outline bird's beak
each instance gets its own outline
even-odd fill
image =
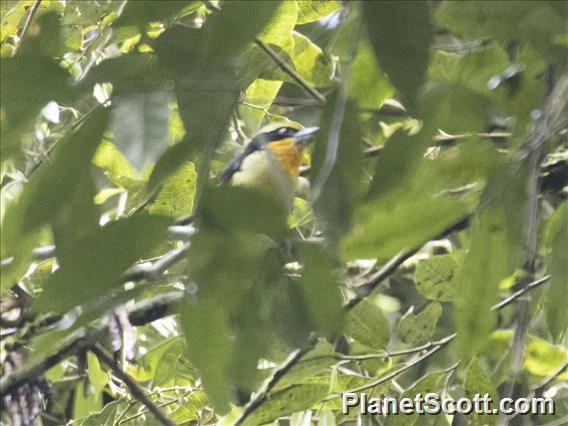
[[[315,126],[311,126],[313,127],[308,127],[300,130],[294,134],[294,140],[297,142],[302,142],[306,141],[312,137],[319,129],[319,127]]]

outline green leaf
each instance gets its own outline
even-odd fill
[[[361,109],[375,110],[379,108],[385,99],[394,96],[394,89],[390,83],[386,74],[380,69],[371,45],[366,38],[360,41],[355,58],[351,65],[350,71],[349,96],[358,106]]]
[[[261,195],[254,191],[226,186],[205,191],[201,210],[197,213],[196,225],[200,231],[192,239],[192,243],[188,256],[188,267],[189,279],[196,288],[195,300],[189,300],[182,310],[182,323],[192,361],[203,377],[204,388],[213,402],[226,409],[228,402],[235,399],[235,392],[248,394],[256,388],[259,382],[258,360],[266,356],[274,335],[272,316],[278,303],[286,310],[304,305],[304,301],[288,306],[282,298],[276,297],[287,280],[282,279],[282,261],[276,241],[269,239],[268,234],[279,238],[286,229],[286,213]],[[211,335],[217,335],[215,344],[211,343]],[[225,355],[212,354],[212,351],[228,353]],[[212,321],[211,315],[220,316]],[[282,326],[290,327],[290,322]]]
[[[271,18],[266,25],[260,34],[259,37],[264,43],[274,45],[283,48],[288,47],[292,42],[290,36],[297,22],[298,12],[298,1],[282,1]]]
[[[168,137],[170,94],[164,90],[151,92],[133,93],[115,97],[112,104],[109,127],[114,136],[113,142],[140,174],[147,166],[152,166],[167,147]]]
[[[451,156],[440,155],[433,160],[423,156],[425,144],[417,137],[398,132],[388,140],[376,164],[376,169],[367,199],[359,205],[354,216],[354,226],[352,231],[341,243],[343,254],[347,259],[374,258],[385,260],[401,251],[419,247],[449,227],[463,220],[473,200],[467,197],[459,198],[451,195],[450,189],[481,179],[490,167],[494,153],[490,156],[484,146],[476,144],[473,149],[466,148],[454,151]]]
[[[429,56],[430,45],[432,38],[432,24],[430,14],[429,4],[425,2],[416,3],[387,1],[379,2],[363,2],[363,13],[370,39],[381,68],[388,74],[390,80],[399,91],[405,104],[412,110],[418,90],[425,79]]]
[[[550,220],[547,229],[546,237],[549,250],[547,257],[548,271],[551,275],[550,281],[547,285],[546,294],[546,319],[548,329],[556,342],[566,333],[568,325],[568,313],[565,302],[568,297],[568,203],[564,202],[556,211]]]
[[[331,64],[324,54],[320,47],[319,47],[308,38],[300,33],[293,31],[292,34],[294,48],[291,57],[296,71],[310,84],[319,87],[329,86],[331,82],[332,72]]]
[[[92,163],[96,166],[112,173],[112,175],[119,176],[131,179],[135,179],[139,178],[139,175],[126,158],[114,144],[104,139],[99,146],[93,158]]]
[[[459,3],[449,2],[444,4],[438,9],[436,16],[439,23],[459,35],[477,38],[491,37],[497,39],[505,46],[512,41],[519,41],[532,44],[544,57],[549,57],[554,51],[552,41],[556,35],[565,33],[565,24],[568,13],[568,9],[564,6],[557,7],[554,2],[532,1],[515,1],[513,2],[475,2]],[[519,25],[523,27],[523,31],[518,31]]]
[[[102,393],[91,386],[87,380],[82,380],[76,388],[74,397],[73,408],[73,415],[78,418],[85,417],[92,413],[99,411],[103,408],[103,404]]]
[[[466,397],[473,401],[475,395],[478,394],[482,397],[488,395],[493,401],[497,401],[499,399],[499,395],[492,380],[488,375],[477,357],[474,357],[468,366],[464,383]],[[497,419],[496,416],[486,415],[481,415],[474,412],[471,421],[473,425],[494,425]]]
[[[100,411],[80,420],[79,425],[82,426],[110,426],[114,425],[122,401],[114,401],[105,405],[104,408]]]
[[[92,200],[94,192],[88,171],[90,162],[104,131],[107,115],[103,109],[93,113],[78,130],[69,132],[58,144],[54,152],[50,163],[44,163],[25,186],[17,202],[10,205],[3,219],[2,242],[2,256],[14,256],[14,262],[2,269],[2,285],[25,271],[34,244],[38,244],[38,232],[41,226],[63,220],[64,212],[74,208],[80,213],[67,218],[76,225],[85,225],[80,232],[84,232],[99,221]]]
[[[321,49],[307,37],[299,33],[292,31],[289,35],[289,41],[284,46],[280,52],[276,49],[281,59],[290,64],[297,74],[305,80],[308,85],[320,87],[325,87],[332,84],[332,64],[326,57]],[[261,75],[263,79],[280,81],[298,84],[296,80],[287,73],[280,69],[274,62],[266,66]],[[255,49],[253,57],[266,54]]]
[[[201,161],[196,162],[199,177],[206,175],[208,170],[201,174],[201,167],[207,167],[215,149],[222,141],[227,129],[231,114],[240,94],[261,72],[261,67],[252,75],[246,72],[248,65],[241,55],[249,43],[260,33],[270,20],[279,4],[278,2],[259,2],[249,5],[256,11],[252,18],[244,2],[225,2],[221,12],[210,15],[202,29],[191,29],[178,26],[164,32],[157,41],[156,51],[161,61],[174,76],[176,96],[178,100],[179,110],[187,132],[183,141],[169,149],[158,161],[149,180],[152,187],[176,170],[195,153],[201,154]],[[201,193],[203,179],[198,182],[198,199]]]
[[[224,231],[239,230],[265,234],[272,236],[283,236],[287,231],[287,213],[279,201],[252,189],[224,185],[224,186],[208,189],[202,200],[202,208],[196,219],[197,223],[202,226]]]
[[[387,193],[399,186],[401,182],[410,179],[416,172],[417,168],[417,164],[422,158],[426,147],[423,141],[419,136],[412,135],[399,131],[393,134],[385,143],[375,166],[375,172],[368,194],[369,197],[378,197]]]
[[[105,110],[100,109],[94,113],[75,133],[71,132],[62,140],[58,144],[53,156],[52,161],[36,173],[22,194],[21,205],[23,217],[23,231],[28,232],[36,229],[40,226],[55,219],[56,214],[66,207],[66,203],[75,196],[77,184],[84,175],[99,144],[106,126],[107,114]],[[41,209],[36,207],[41,205]]]
[[[196,182],[196,175],[194,163],[188,163],[166,179],[163,183],[161,188],[153,202],[148,206],[149,213],[176,218],[187,215],[192,212],[193,202],[195,194]]]
[[[288,279],[281,279],[276,282],[271,284],[270,298],[265,301],[271,308],[271,323],[278,336],[291,347],[300,347],[306,344],[313,327],[313,321],[310,316],[301,285],[296,281]]]
[[[442,302],[453,300],[456,296],[455,281],[455,277],[459,269],[459,265],[451,255],[441,255],[428,258],[419,262],[415,271],[414,280],[418,290],[425,298]]]
[[[11,2],[2,2],[2,16],[0,28],[0,38],[3,44],[6,39],[11,36],[16,35],[19,25],[27,15],[29,7],[33,5],[34,1],[32,0],[23,1]]]
[[[414,314],[412,307],[401,319],[399,325],[399,335],[402,341],[408,344],[415,345],[429,341],[434,333],[439,319],[442,313],[442,306],[438,303],[430,303],[421,311],[417,314]]]
[[[329,374],[333,365],[337,363],[337,360],[332,356],[323,356],[314,356],[313,358],[304,360],[293,366],[282,378],[275,387],[275,390],[282,389],[294,384],[305,383],[315,376],[318,376],[324,373]]]
[[[80,88],[90,89],[97,83],[111,83],[113,95],[117,97],[122,94],[146,92],[159,92],[164,89],[167,82],[167,76],[164,68],[154,54],[143,54],[136,52],[107,59],[101,62],[98,66],[91,70],[83,80],[78,83]],[[130,99],[127,95],[126,99]]]
[[[227,411],[229,407],[228,403],[231,399],[229,375],[230,364],[233,353],[233,342],[228,328],[227,313],[217,301],[211,298],[204,298],[194,301],[188,298],[185,302],[181,304],[180,318],[186,341],[190,358],[202,377],[203,387],[212,403],[222,412]]]
[[[361,343],[374,350],[381,350],[385,349],[389,341],[390,333],[389,324],[387,319],[380,308],[375,304],[370,302],[365,299],[356,305],[349,313],[347,317],[347,322],[344,330],[346,334]]]
[[[51,277],[45,285],[44,290],[34,302],[35,311],[42,312],[54,311],[62,314],[71,308],[100,296],[120,284],[122,273],[138,259],[146,257],[151,253],[151,249],[163,239],[169,220],[161,217],[150,217],[144,214],[138,214],[128,218],[112,222],[83,239],[71,241],[64,244],[66,251],[60,261],[61,266]]]
[[[329,384],[302,384],[296,385],[277,392],[271,393],[265,403],[258,409],[251,414],[247,420],[247,424],[263,424],[271,421],[283,416],[310,408],[311,406],[319,401],[329,393]]]
[[[194,390],[176,410],[172,412],[169,416],[174,422],[182,424],[192,421],[199,420],[201,415],[201,411],[207,406],[208,400],[205,394],[202,390]]]
[[[526,356],[524,366],[527,371],[532,374],[537,376],[544,377],[548,376],[554,373],[568,357],[566,349],[560,346],[553,345],[545,340],[534,336],[530,336],[526,351]],[[568,375],[565,372],[561,377],[562,380],[566,380]]]
[[[87,358],[88,368],[87,375],[90,384],[93,385],[96,390],[101,391],[105,387],[109,380],[109,375],[102,370],[98,358],[91,352],[87,352]]]
[[[137,381],[142,382],[153,381],[161,364],[167,364],[167,369],[172,370],[171,365],[166,362],[163,362],[168,354],[173,354],[176,358],[180,358],[185,348],[185,344],[182,337],[176,337],[178,336],[160,341],[159,343],[151,348],[144,354],[137,358],[137,365],[129,364],[128,369],[128,374]],[[166,385],[167,382],[163,381],[159,381],[157,384],[161,386]]]
[[[0,59],[0,89],[2,93],[1,104],[2,113],[0,117],[2,143],[1,148],[2,160],[4,161],[13,156],[19,151],[23,134],[28,128],[33,119],[37,117],[44,106],[50,101],[55,101],[59,104],[66,104],[73,96],[73,90],[67,83],[69,75],[52,60],[43,56],[35,55],[18,55],[14,57]]]
[[[322,246],[306,243],[301,246],[299,252],[299,258],[303,265],[301,281],[301,289],[311,319],[315,327],[313,331],[320,332],[326,336],[333,336],[342,328],[343,311],[342,306],[343,298],[339,287],[341,280],[338,271],[338,265],[334,263]]]
[[[496,315],[490,308],[498,301],[498,290],[500,281],[512,274],[519,265],[524,221],[525,191],[525,169],[522,162],[513,161],[493,176],[488,183],[480,202],[479,212],[473,223],[469,251],[462,268],[456,279],[458,294],[455,306],[455,316],[458,335],[457,340],[460,353],[464,356],[474,355],[486,347],[489,336],[495,327]]]
[[[119,18],[114,22],[114,26],[126,26],[133,25],[138,26],[143,30],[145,25],[151,22],[161,21],[165,19],[173,16],[183,9],[187,12],[191,12],[192,10],[196,9],[202,5],[201,1],[163,0],[159,1],[127,2]]]
[[[425,126],[433,131],[440,129],[447,133],[454,134],[486,131],[492,117],[493,106],[489,98],[463,85],[440,82],[435,82],[427,85],[421,95],[419,108],[425,120]]]
[[[407,398],[414,399],[419,393],[423,396],[429,393],[435,393],[440,394],[448,372],[440,371],[425,374],[401,394],[400,398]],[[439,419],[444,417],[437,415],[412,413],[412,415],[404,415],[388,416],[386,424],[389,426],[402,425],[407,426],[407,425],[411,426],[417,423],[421,426],[447,425],[447,422],[439,422]]]
[[[304,24],[318,20],[331,14],[341,9],[341,2],[334,0],[330,1],[326,0],[325,1],[319,0],[296,0],[298,7],[298,24]]]
[[[361,205],[358,209],[355,217],[353,230],[341,244],[343,254],[347,259],[370,258],[388,259],[403,250],[407,250],[422,245],[445,229],[459,221],[464,216],[466,211],[463,205],[457,199],[446,197],[435,198],[428,194],[432,189],[428,184],[427,188],[410,189],[402,187],[386,197],[381,197]]]
[[[274,99],[281,87],[283,83],[282,81],[273,81],[261,79],[256,79],[246,90],[246,98],[248,102],[266,111],[270,108]],[[259,109],[243,105],[239,110],[241,115],[247,126],[252,132],[256,132],[259,128],[266,115],[265,112]]]
[[[324,113],[321,129],[316,137],[316,145],[312,156],[311,179],[313,187],[320,184],[321,188],[314,205],[314,209],[329,242],[332,248],[351,228],[354,205],[363,193],[362,155],[361,138],[358,119],[354,105],[348,101],[338,137],[335,162],[330,164],[327,160],[331,141],[336,135],[330,133],[336,131],[334,121],[337,101],[335,95],[329,102],[329,106]]]

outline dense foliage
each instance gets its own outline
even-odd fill
[[[357,420],[357,411],[342,415],[340,393],[355,389],[373,395],[404,396],[429,391],[455,397],[487,392],[493,397],[548,395],[556,400],[555,416],[515,416],[511,424],[544,424],[568,416],[567,388],[568,262],[567,33],[568,3],[551,1],[488,2],[188,1],[20,1],[2,1],[1,57],[2,373],[2,422],[14,424],[255,424],[332,425]],[[296,198],[290,215],[273,198],[247,189],[217,185],[224,165],[262,125],[276,121],[321,126],[305,159],[310,188]],[[360,424],[498,424],[498,416],[445,416],[359,417]]]

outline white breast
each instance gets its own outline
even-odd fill
[[[288,206],[291,206],[296,189],[298,179],[290,175],[284,171],[276,159],[268,152],[263,150],[254,152],[247,156],[244,160],[239,171],[234,174],[231,179],[231,183],[236,186],[241,186],[255,189],[271,196],[275,196],[280,200],[284,201]]]

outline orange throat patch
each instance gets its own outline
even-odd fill
[[[303,149],[301,145],[295,143],[295,142],[292,138],[288,138],[277,141],[270,142],[267,146],[278,159],[283,169],[292,176],[298,177],[300,173],[300,169],[303,159]]]

